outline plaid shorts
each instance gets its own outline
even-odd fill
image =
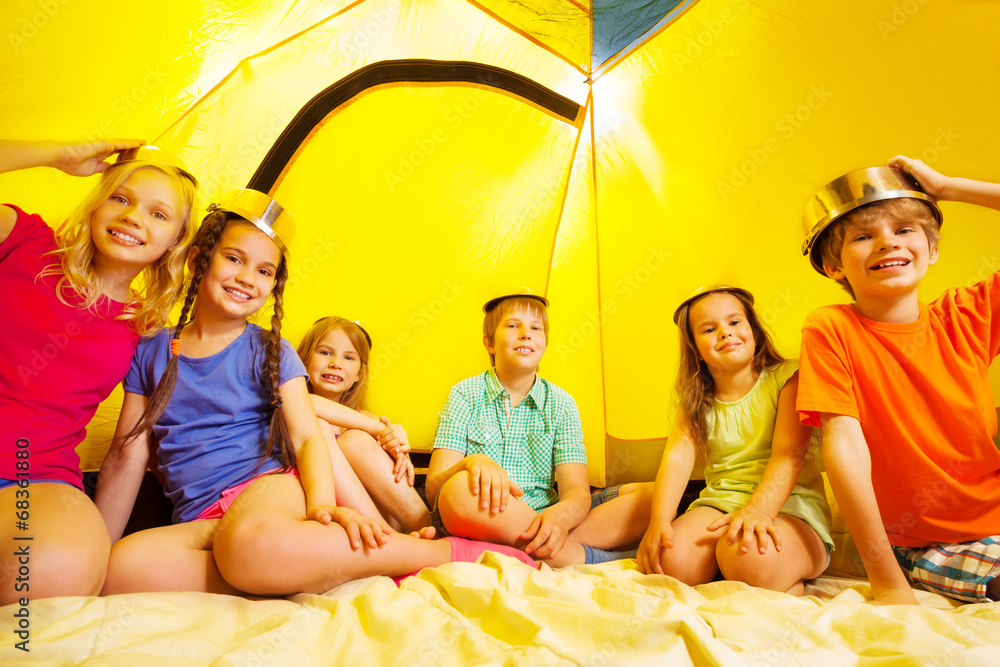
[[[898,563],[913,584],[955,599],[971,602],[991,601],[986,592],[988,582],[1000,574],[1000,535],[968,543],[934,545],[927,547],[892,547]]]

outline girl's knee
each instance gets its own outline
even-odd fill
[[[264,567],[275,562],[274,555],[281,545],[277,538],[281,533],[268,518],[257,513],[247,512],[232,518],[227,515],[221,520],[213,541],[212,547],[217,565],[225,578],[230,581],[230,575],[238,576],[239,569],[247,567],[248,563],[260,557],[263,561],[259,566]]]
[[[731,545],[727,544],[725,539],[721,539],[717,547],[716,556],[720,571],[725,579],[742,582],[751,586],[784,592],[801,579],[800,573],[796,572],[787,559],[782,559],[773,544],[769,543],[767,552],[761,554],[757,549],[756,541],[752,542],[748,550],[744,552],[741,548],[741,542],[737,541]]]
[[[654,483],[650,482],[637,482],[635,483],[627,483],[621,486],[619,490],[619,496],[628,495],[634,493],[638,493],[644,496],[651,496],[654,488]]]
[[[712,580],[718,570],[714,558],[706,557],[705,550],[689,548],[680,543],[669,549],[665,549],[661,552],[660,563],[664,573],[690,586],[706,583]]]
[[[721,573],[725,579],[732,581],[738,581],[759,587],[761,576],[761,569],[766,565],[760,560],[755,541],[746,552],[742,551],[741,542],[737,541],[730,545],[725,538],[719,540],[716,547],[716,559]]]
[[[127,536],[116,542],[111,549],[107,567],[107,573],[101,593],[102,596],[131,592],[134,588],[132,578],[135,573],[143,570],[148,564],[144,555],[135,548],[134,541],[129,538],[132,536]]]
[[[13,599],[24,597],[35,599],[68,595],[91,596],[101,593],[109,562],[110,540],[105,533],[86,537],[74,535],[56,536],[36,536],[24,554],[4,555],[4,561],[0,566],[2,572],[3,604],[10,602],[6,598],[7,593],[17,593]],[[18,592],[15,586],[17,578],[26,574],[27,582],[30,587]]]
[[[381,450],[374,438],[366,432],[355,429],[347,430],[337,438],[336,442],[347,456],[360,455],[371,455],[373,452]]]

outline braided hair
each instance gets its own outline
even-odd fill
[[[267,443],[261,455],[261,465],[273,451],[285,470],[295,465],[295,455],[288,432],[280,412],[281,402],[279,394],[281,341],[280,331],[283,314],[283,293],[288,277],[287,259],[283,254],[275,275],[275,285],[272,291],[274,306],[270,331],[263,334],[265,341],[265,354],[260,375],[271,398],[272,412]],[[181,312],[171,337],[172,344],[179,344],[181,332],[191,321],[199,288],[204,275],[208,269],[213,251],[228,228],[235,224],[251,224],[234,213],[218,210],[210,213],[205,217],[191,246],[198,251],[191,260],[191,272]],[[115,439],[122,448],[138,435],[149,430],[157,423],[168,403],[176,385],[179,355],[171,353],[167,367],[150,396],[146,410],[136,426],[126,434]]]

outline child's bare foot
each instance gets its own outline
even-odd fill
[[[415,531],[409,533],[410,536],[415,537],[422,539],[434,539],[436,532],[436,528],[432,526],[427,526]]]

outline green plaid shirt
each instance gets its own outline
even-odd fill
[[[525,493],[521,499],[538,512],[558,501],[554,468],[565,463],[587,463],[579,412],[574,400],[568,393],[546,380],[537,377],[532,389],[516,408],[511,408],[510,396],[499,381],[493,368],[486,372],[465,380],[452,387],[447,403],[440,413],[434,448],[444,448],[461,452],[465,456],[478,453],[484,454],[499,464]]]

